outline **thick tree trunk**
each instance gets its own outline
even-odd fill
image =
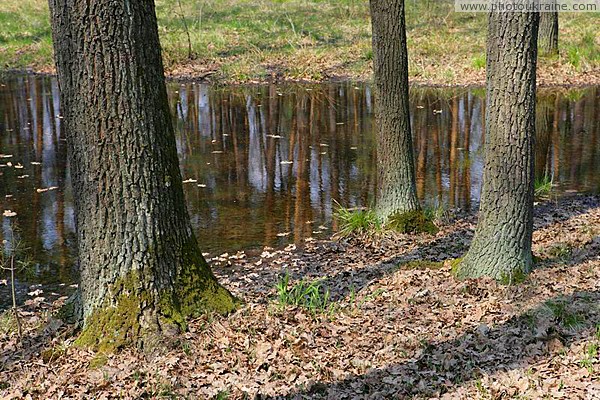
[[[475,235],[469,250],[457,267],[458,277],[469,277],[490,276],[503,281],[514,281],[533,268],[531,245],[533,225],[533,175],[534,161],[536,68],[538,13],[495,13],[490,13],[487,44],[487,96],[486,121],[485,161],[479,218]]]
[[[408,88],[408,63],[403,0],[370,0],[372,24],[373,63],[376,94],[375,101],[375,113],[377,125],[377,154],[378,188],[376,202],[376,213],[384,222],[396,214],[420,210],[416,192],[415,173],[409,111]]]
[[[109,0],[91,3],[83,0],[50,0],[54,45],[75,201],[79,264],[81,276],[79,290],[84,327],[78,343],[111,350],[127,344],[144,345],[158,334],[177,325],[184,325],[186,317],[207,310],[229,312],[236,306],[230,293],[218,285],[199,249],[188,218],[166,90],[153,0]]]
[[[540,17],[538,39],[540,52],[545,55],[554,55],[558,54],[558,45],[559,29],[558,12],[554,11],[555,12],[544,12],[540,13]]]

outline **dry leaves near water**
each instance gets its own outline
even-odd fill
[[[247,303],[230,317],[207,316],[191,322],[189,331],[181,335],[176,347],[151,356],[132,350],[105,356],[68,346],[61,329],[38,330],[41,312],[30,314],[39,321],[27,320],[25,338],[20,342],[11,333],[2,338],[0,393],[7,398],[82,398],[357,399],[430,398],[461,399],[555,398],[570,399],[599,399],[600,393],[598,350],[600,343],[600,261],[599,256],[600,198],[579,196],[556,203],[545,203],[537,207],[534,249],[541,265],[519,286],[501,286],[488,279],[457,281],[452,278],[448,261],[440,268],[422,268],[426,263],[410,263],[415,260],[443,261],[461,255],[469,244],[475,220],[471,215],[447,225],[435,236],[388,235],[368,241],[328,242],[309,242],[303,250],[266,250],[258,260],[235,255],[224,262],[229,267],[216,269],[222,280]],[[288,271],[293,279],[321,278],[331,292],[334,306],[325,313],[313,312],[301,307],[281,307],[274,302],[274,284],[283,271]],[[42,349],[60,349],[50,353]]]

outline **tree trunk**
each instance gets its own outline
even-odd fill
[[[536,107],[536,136],[535,159],[535,178],[538,179],[551,178],[551,171],[549,170],[547,161],[549,153],[551,140],[554,112],[553,107],[555,103],[554,99],[554,95],[547,94],[544,96],[538,96],[538,99]]]
[[[153,339],[177,326],[185,327],[185,318],[206,311],[230,312],[236,306],[232,295],[218,284],[200,251],[191,227],[186,207],[165,83],[153,0],[142,0],[89,2],[82,0],[50,0],[54,45],[75,202],[79,265],[81,276],[79,288],[80,307],[83,319],[83,331],[77,342],[110,351],[131,344],[144,347]]]
[[[538,40],[541,53],[545,55],[554,55],[558,54],[558,43],[559,29],[558,12],[554,11],[555,12],[544,12],[540,13],[539,31]]]
[[[420,210],[416,192],[415,173],[409,112],[408,89],[408,64],[404,10],[404,1],[370,0],[372,24],[372,33],[374,80],[376,93],[375,102],[375,113],[377,125],[377,158],[378,186],[376,204],[376,213],[384,222],[396,214]]]
[[[502,13],[492,12],[489,16],[487,47],[487,96],[486,121],[485,161],[479,218],[474,238],[466,255],[457,266],[456,275],[462,278],[469,277],[490,276],[502,281],[512,282],[532,270],[533,193],[536,69],[538,13]]]

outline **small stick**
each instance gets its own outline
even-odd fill
[[[14,255],[11,255],[10,261],[11,265],[10,267],[11,275],[11,287],[13,307],[13,311],[17,326],[17,330],[19,339],[20,341],[22,338],[22,330],[21,323],[16,302],[15,278],[14,258]]]

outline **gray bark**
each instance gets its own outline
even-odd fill
[[[376,93],[375,102],[375,112],[377,127],[377,160],[378,182],[376,205],[376,213],[384,221],[395,214],[418,210],[420,209],[416,193],[414,158],[409,112],[408,89],[408,61],[406,39],[404,9],[404,1],[370,0],[372,24],[372,32],[374,80]]]
[[[541,12],[540,17],[538,39],[540,52],[545,55],[555,55],[559,52],[558,48],[559,28],[558,12]]]
[[[531,247],[533,224],[533,188],[535,121],[535,108],[537,37],[539,13],[490,13],[487,44],[487,96],[486,119],[485,162],[479,217],[474,239],[466,255],[458,265],[457,273],[459,277],[490,276],[500,280],[512,281],[530,271],[533,265]]]
[[[228,311],[232,306],[232,298],[216,281],[199,249],[188,218],[167,96],[153,0],[142,0],[89,2],[84,0],[50,0],[54,45],[75,202],[79,265],[81,277],[79,289],[84,321],[84,337],[88,327],[93,326],[86,339],[86,344],[99,344],[102,335],[114,335],[113,328],[118,327],[121,337],[110,338],[115,346],[143,340],[144,334],[165,330],[171,322],[183,323],[181,319],[204,308]]]

